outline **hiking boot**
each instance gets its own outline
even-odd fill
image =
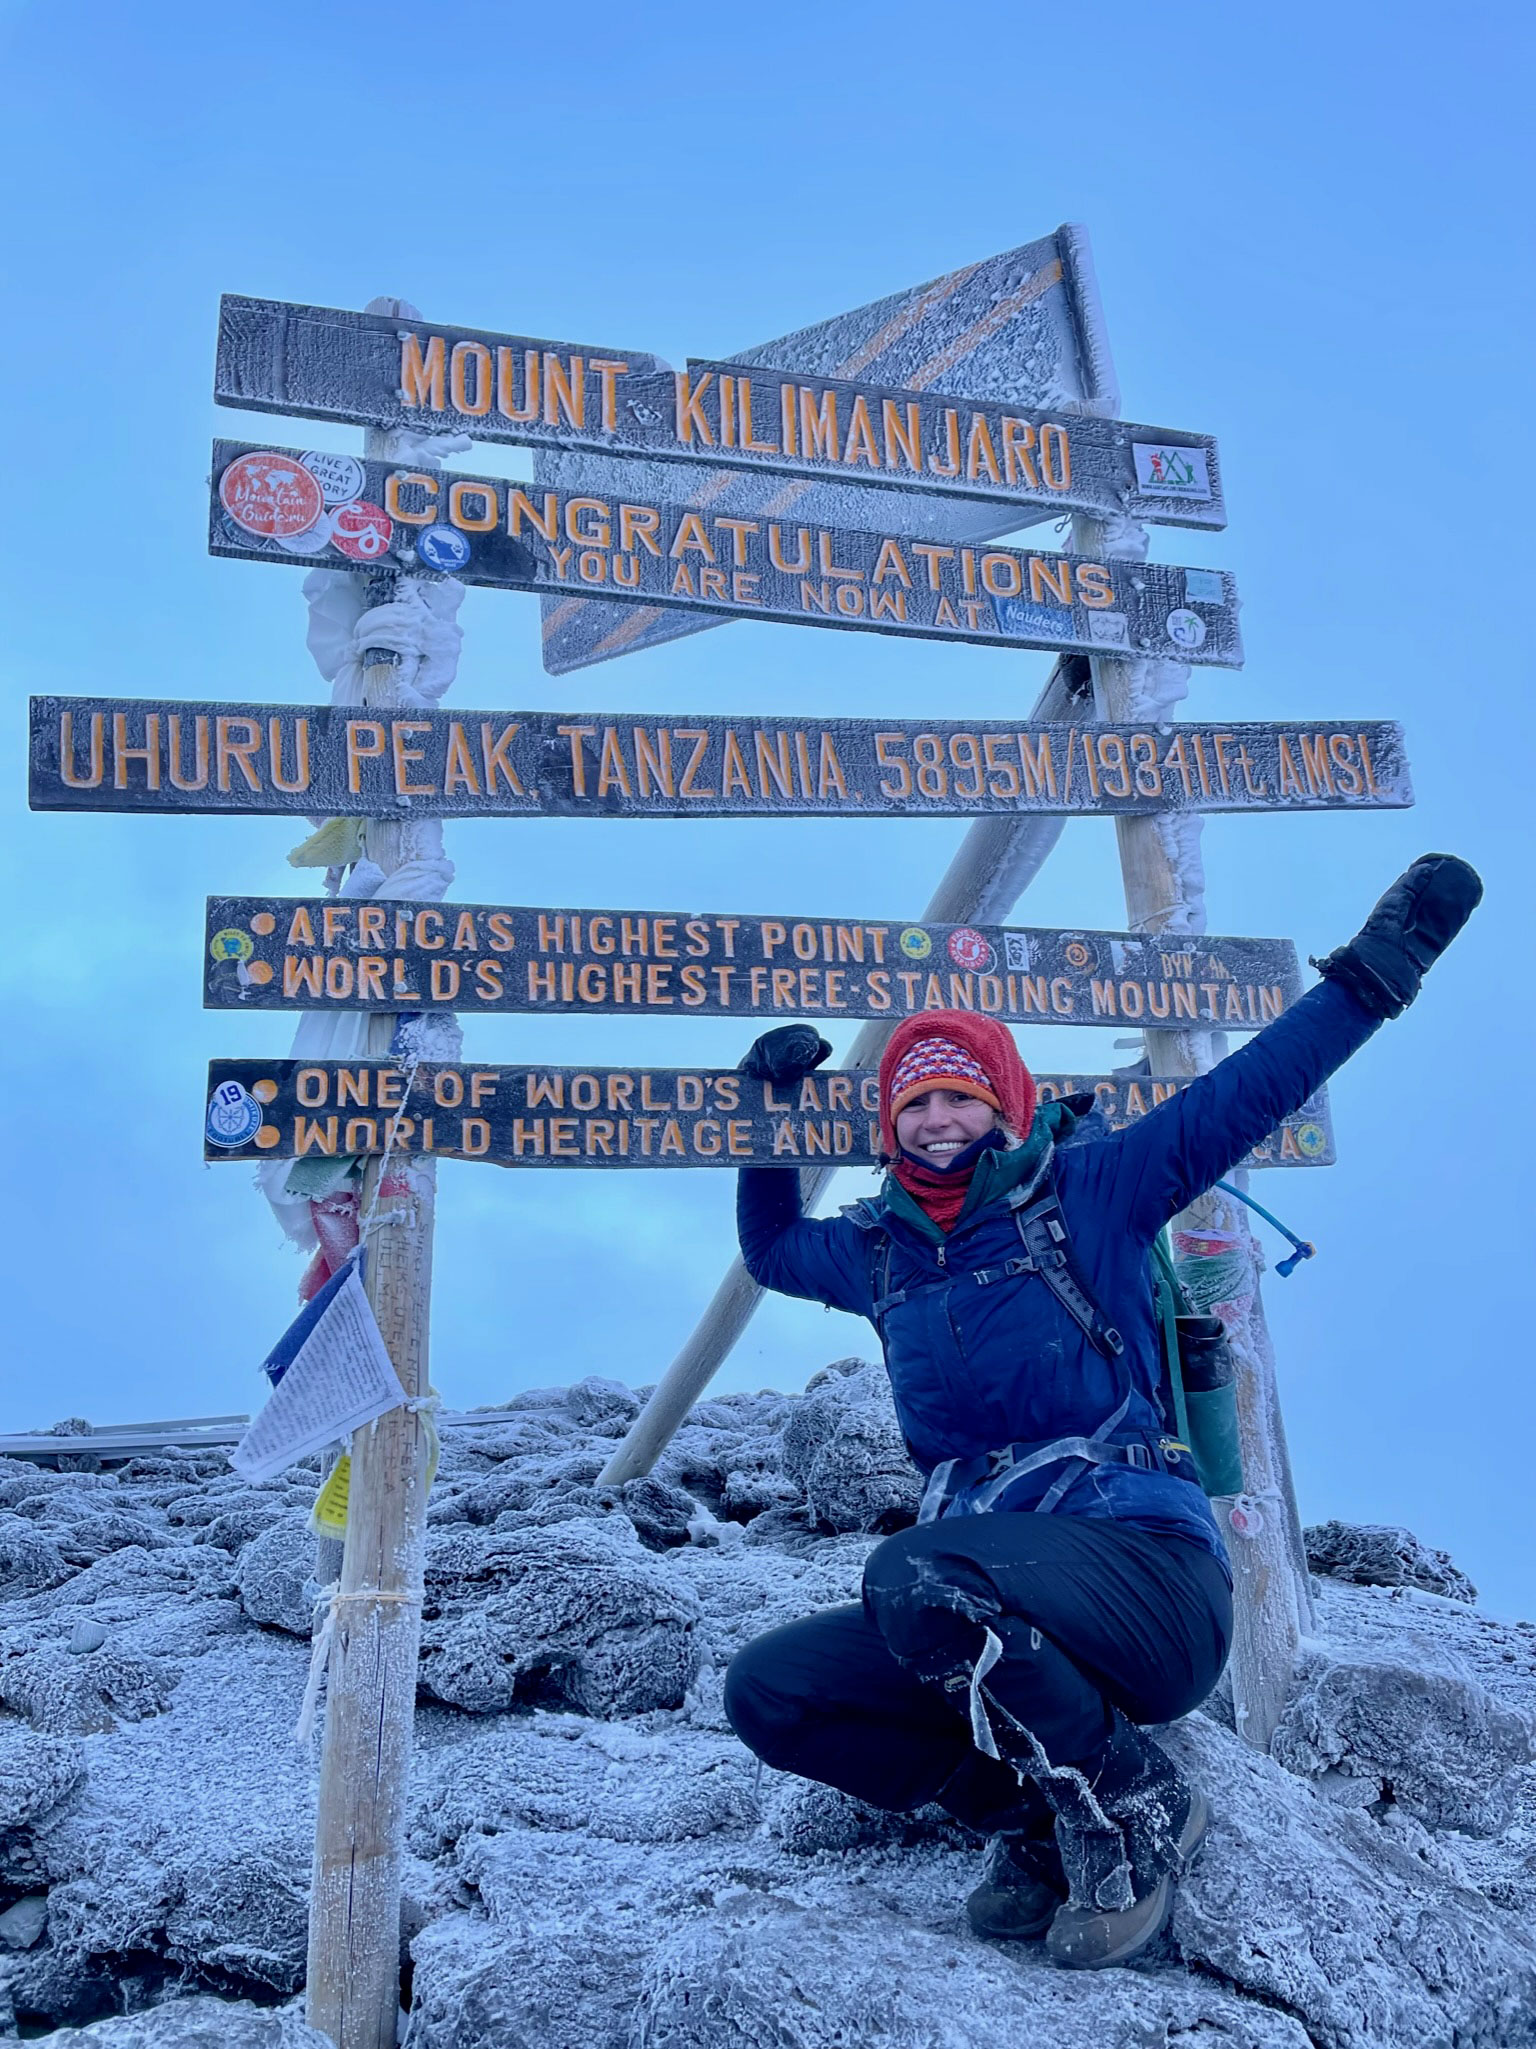
[[[1065,1902],[1068,1888],[1059,1851],[1052,1839],[999,1833],[988,1844],[981,1883],[971,1892],[965,1907],[969,1924],[976,1935],[997,1940],[1032,1940],[1045,1934]]]
[[[1052,1961],[1066,1968],[1091,1969],[1127,1963],[1142,1954],[1161,1934],[1171,1913],[1175,1883],[1201,1846],[1208,1824],[1208,1805],[1156,1743],[1118,1716],[1107,1754],[1091,1785],[1083,1774],[1063,1771],[1041,1783],[1057,1814],[1056,1831],[1070,1896],[1053,1920],[1046,1943]]]
[[[1188,1812],[1176,1844],[1178,1862],[1166,1870],[1143,1896],[1135,1897],[1129,1907],[1116,1911],[1065,1905],[1056,1913],[1047,1936],[1047,1952],[1054,1964],[1067,1969],[1096,1969],[1129,1963],[1144,1953],[1161,1935],[1171,1914],[1176,1880],[1200,1848],[1208,1823],[1208,1807],[1203,1795],[1191,1787],[1187,1792]]]

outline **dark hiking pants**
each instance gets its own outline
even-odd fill
[[[1232,1596],[1220,1561],[1189,1540],[1152,1535],[1111,1521],[1024,1513],[947,1518],[893,1535],[874,1549],[866,1565],[862,1603],[825,1609],[756,1638],[735,1657],[725,1677],[725,1711],[741,1740],[774,1768],[829,1784],[881,1808],[905,1812],[934,1800],[976,1830],[1048,1828],[1050,1818],[1036,1790],[973,1746],[967,1689],[943,1683],[970,1669],[992,1627],[1005,1649],[984,1683],[994,1698],[1038,1739],[1051,1763],[1093,1770],[1109,1738],[1114,1707],[1135,1723],[1165,1723],[1200,1704],[1221,1674],[1231,1635]]]

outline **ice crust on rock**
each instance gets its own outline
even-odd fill
[[[59,2031],[38,2038],[41,2049],[134,2049],[331,2049],[329,2038],[310,2028],[297,2010],[263,2010],[251,2005],[194,1996],[136,2014],[112,2018],[77,2029]]]
[[[591,1714],[620,1715],[680,1706],[700,1661],[697,1600],[686,1583],[671,1579],[644,1550],[626,1520],[579,1518],[545,1527],[504,1530],[451,1529],[431,1536],[426,1557],[421,1686],[436,1699],[478,1713],[502,1712],[518,1697],[551,1696]]]
[[[104,1645],[89,1652],[76,1652],[70,1644],[61,1649],[42,1648],[0,1663],[0,1702],[25,1715],[35,1729],[46,1732],[86,1734],[113,1727],[118,1720],[136,1721],[163,1711],[177,1676],[158,1661]]]
[[[1452,1671],[1383,1660],[1333,1662],[1308,1677],[1292,1697],[1270,1747],[1274,1758],[1293,1772],[1315,1778],[1335,1775],[1362,1796],[1356,1805],[1378,1800],[1393,1802],[1432,1829],[1461,1831],[1477,1837],[1497,1836],[1514,1818],[1519,1788],[1518,1769],[1533,1760],[1530,1718],[1505,1706],[1477,1681]]]
[[[1332,1521],[1305,1528],[1304,1538],[1308,1562],[1313,1572],[1358,1584],[1389,1587],[1410,1587],[1475,1604],[1478,1590],[1446,1553],[1423,1544],[1410,1532],[1398,1526],[1356,1525]]]
[[[1210,1792],[1216,1820],[1164,1943],[1143,1969],[1086,1976],[1054,1972],[1037,1949],[982,1945],[962,1919],[980,1847],[935,1810],[897,1817],[757,1767],[725,1722],[721,1676],[743,1642],[818,1607],[856,1600],[870,1544],[915,1514],[916,1494],[882,1376],[858,1361],[839,1361],[802,1394],[731,1395],[699,1404],[647,1481],[604,1490],[597,1479],[637,1399],[608,1379],[528,1392],[446,1438],[429,1510],[427,1609],[405,1857],[414,1990],[409,2049],[1135,2049],[1509,2049],[1536,2036],[1536,1767],[1525,1761],[1536,1698],[1536,1627],[1500,1622],[1443,1593],[1455,1569],[1439,1558],[1435,1586],[1318,1581],[1319,1620],[1272,1759],[1256,1756],[1212,1716],[1194,1715],[1165,1736]],[[25,1532],[32,1564],[0,1592],[0,1675],[107,1673],[132,1660],[160,1675],[160,1706],[139,1721],[111,1710],[89,1734],[44,1734],[9,1696],[0,1710],[0,1917],[21,1905],[25,1946],[0,1938],[0,2035],[52,2025],[84,2049],[320,2049],[287,2001],[302,1978],[317,1759],[291,1740],[308,1667],[311,1469],[253,1488],[203,1454],[56,1475],[0,1461],[0,1532]]]
[[[242,1608],[252,1621],[308,1639],[319,1588],[314,1579],[315,1541],[306,1515],[289,1513],[246,1543],[238,1555],[235,1571]]]
[[[915,1522],[922,1486],[905,1448],[882,1370],[858,1359],[840,1360],[813,1378],[802,1403],[791,1414],[783,1430],[783,1473],[800,1488],[815,1527],[831,1532],[888,1532]]]

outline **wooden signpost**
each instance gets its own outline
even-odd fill
[[[1049,724],[737,716],[472,711],[40,697],[31,700],[30,801],[34,809],[396,817],[686,817],[1086,815],[1398,808],[1413,802],[1400,727],[1384,721]]]
[[[476,905],[426,906],[355,899],[213,897],[207,903],[203,1002],[211,1008],[330,1008],[611,1014],[790,1015],[891,1019],[941,1007],[974,1009],[1007,1022],[1097,1025],[1127,1021],[1251,1031],[1279,1016],[1301,993],[1299,966],[1290,941],[1202,937],[1172,947],[1129,933],[929,923]]]
[[[409,465],[354,461],[342,484],[354,494],[346,503],[327,504],[336,458],[223,440],[213,443],[209,553],[288,566],[352,569],[404,564],[452,574],[464,583],[537,594],[560,590],[630,603],[819,627],[1028,648],[1126,649],[1228,668],[1242,665],[1235,581],[1224,571],[1142,564],[1117,570],[1104,560],[920,538],[905,532],[837,528],[789,519],[749,520],[628,494],[598,496],[543,490],[500,477],[429,471]]]
[[[649,354],[229,295],[221,301],[215,398],[225,406],[408,430],[467,434],[478,440],[690,465],[725,463],[775,474],[976,499],[1055,518],[1065,511],[1132,514],[1161,523],[1212,529],[1225,525],[1215,442],[1205,436],[1085,416],[1065,406],[1045,411],[925,391],[779,371],[767,366],[693,359],[677,372]]]
[[[227,1136],[204,1135],[209,1161],[373,1156],[387,1149],[402,1160],[449,1157],[508,1167],[731,1167],[825,1161],[868,1168],[879,1160],[877,1072],[822,1070],[787,1089],[749,1080],[737,1071],[430,1063],[409,1070],[398,1062],[243,1059],[211,1062],[208,1100],[229,1110]],[[1102,1109],[1112,1129],[1123,1129],[1172,1096],[1188,1078],[1043,1074],[1035,1077],[1043,1100],[1080,1095]],[[1250,1165],[1325,1166],[1335,1157],[1325,1095],[1320,1091],[1251,1154]]]

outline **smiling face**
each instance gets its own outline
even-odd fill
[[[1002,1120],[994,1107],[975,1096],[964,1092],[937,1087],[907,1102],[895,1117],[895,1133],[901,1149],[936,1167],[945,1167],[954,1156],[1000,1126]]]

